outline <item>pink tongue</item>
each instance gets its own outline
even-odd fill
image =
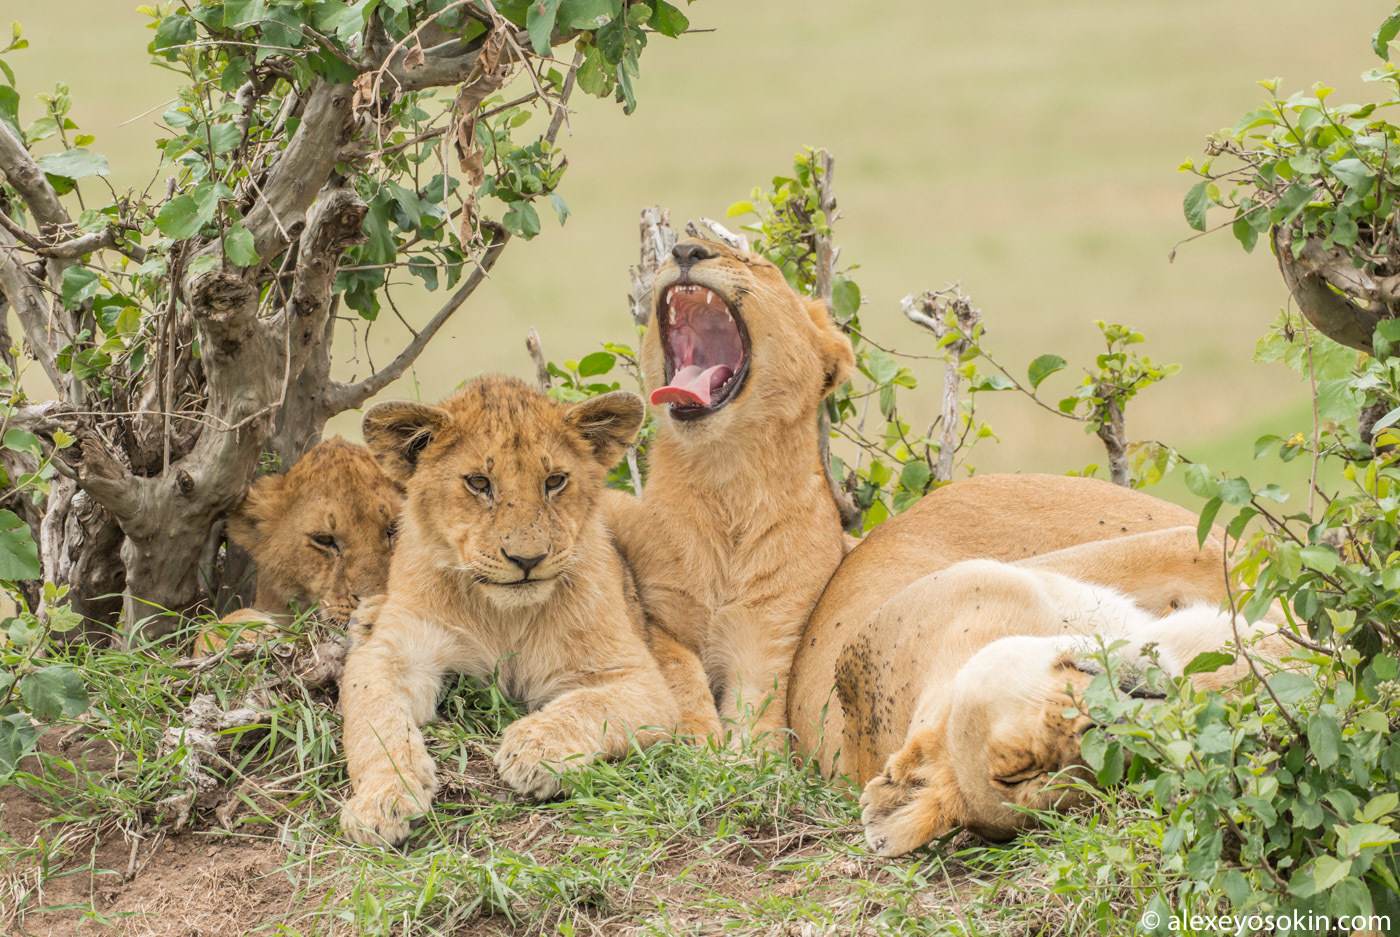
[[[703,370],[697,365],[688,365],[676,373],[671,384],[657,389],[652,394],[650,399],[652,404],[669,403],[679,405],[710,405],[712,392],[732,376],[733,371],[729,366],[721,364]]]

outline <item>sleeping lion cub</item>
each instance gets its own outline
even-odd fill
[[[409,835],[409,815],[425,810],[436,787],[435,769],[418,726],[432,717],[442,677],[449,672],[498,676],[503,691],[526,702],[532,712],[507,728],[494,761],[504,782],[520,793],[542,799],[559,792],[559,772],[657,742],[678,720],[677,708],[648,646],[628,575],[597,505],[606,474],[640,427],[644,407],[639,397],[619,390],[567,407],[513,379],[494,377],[475,380],[438,406],[409,402],[385,402],[366,411],[363,426],[366,441],[388,475],[406,487],[407,505],[390,571],[388,593],[369,633],[352,646],[341,687],[345,747],[354,794],[341,813],[341,825],[352,841],[400,843]]]

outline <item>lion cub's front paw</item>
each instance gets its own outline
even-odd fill
[[[516,792],[537,800],[544,800],[557,796],[562,786],[558,774],[581,767],[594,759],[580,752],[583,746],[561,737],[555,728],[545,721],[528,716],[508,726],[503,735],[502,742],[494,758],[494,763],[502,780]]]
[[[396,780],[391,786],[375,789],[360,790],[344,804],[340,816],[340,824],[345,835],[352,841],[360,844],[397,846],[407,839],[411,830],[409,817],[428,810],[432,794],[416,784],[409,790]]]

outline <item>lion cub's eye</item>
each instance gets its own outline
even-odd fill
[[[320,547],[328,549],[337,549],[337,543],[334,536],[327,534],[318,534],[311,537],[313,543]]]
[[[548,476],[545,481],[545,487],[547,492],[553,493],[562,489],[566,484],[568,480],[568,476],[562,473],[555,473]]]
[[[491,482],[486,476],[479,474],[465,476],[466,485],[474,492],[480,494],[489,494],[491,489]]]
[[[386,528],[385,533],[386,540],[392,543],[398,535],[399,531],[398,522],[391,522]]]

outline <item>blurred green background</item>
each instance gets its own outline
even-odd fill
[[[615,104],[578,95],[566,148],[570,165],[562,191],[575,213],[561,230],[546,210],[542,237],[510,246],[492,276],[420,360],[416,373],[382,395],[437,398],[484,370],[531,375],[523,337],[535,325],[551,359],[579,358],[605,340],[631,341],[627,267],[636,260],[638,209],[659,202],[679,221],[702,215],[717,217],[758,183],[787,168],[801,145],[827,146],[836,156],[842,256],[865,291],[865,330],[884,344],[923,353],[931,341],[899,315],[898,300],[910,292],[959,280],[983,312],[989,347],[1016,373],[1040,352],[1058,352],[1072,365],[1044,385],[1052,402],[1077,379],[1072,368],[1099,350],[1095,318],[1133,324],[1148,334],[1147,355],[1184,365],[1182,373],[1138,399],[1128,412],[1131,437],[1171,442],[1191,458],[1280,481],[1277,463],[1250,471],[1251,442],[1263,432],[1290,433],[1310,426],[1306,388],[1281,366],[1251,364],[1253,343],[1288,298],[1266,247],[1247,257],[1226,231],[1170,250],[1190,232],[1181,216],[1181,199],[1192,180],[1175,172],[1182,160],[1199,156],[1205,134],[1234,120],[1265,96],[1256,79],[1282,76],[1285,94],[1323,78],[1347,101],[1368,97],[1358,73],[1371,66],[1368,38],[1391,4],[1255,0],[1232,1],[1014,0],[983,4],[894,0],[871,5],[825,0],[701,0],[687,9],[694,28],[714,30],[669,40],[656,35],[642,62],[638,112],[627,118]],[[155,125],[177,77],[147,63],[148,19],[127,0],[0,0],[5,19],[21,21],[32,47],[8,57],[18,74],[25,123],[40,114],[33,96],[65,80],[74,98],[73,117],[111,162],[113,185],[144,187],[156,171]],[[981,470],[1061,471],[1104,460],[1097,440],[1015,396],[983,395],[1001,444],[981,446],[970,460]],[[388,360],[407,335],[387,307],[382,320],[342,348],[345,377]],[[393,295],[410,322],[423,322],[442,299],[405,275]],[[936,412],[936,372],[922,368],[918,420]],[[344,414],[331,429],[358,438],[358,415]],[[1194,503],[1177,481],[1155,492]]]

